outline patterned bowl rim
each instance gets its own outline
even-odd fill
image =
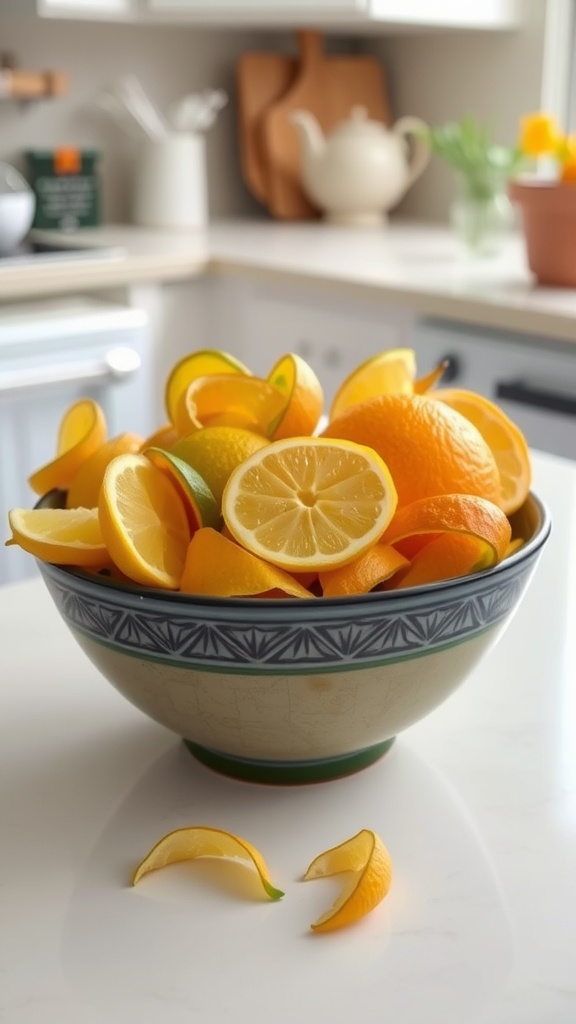
[[[151,601],[172,604],[176,607],[211,607],[223,611],[253,608],[272,610],[279,613],[282,609],[337,608],[355,607],[377,603],[385,604],[391,609],[399,604],[404,605],[411,599],[440,593],[457,595],[459,590],[464,590],[488,579],[507,574],[533,558],[542,548],[551,531],[551,516],[546,504],[531,491],[523,508],[531,500],[538,519],[533,535],[519,550],[493,567],[471,575],[405,589],[401,591],[384,591],[330,598],[300,598],[218,597],[198,596],[125,583],[78,568],[62,565],[54,565],[37,559],[41,572],[46,572],[60,578],[65,577],[76,581],[84,587],[88,584],[105,592],[134,597],[145,602]],[[39,500],[36,507],[51,505],[63,492],[52,492]]]

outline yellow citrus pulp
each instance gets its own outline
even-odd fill
[[[138,434],[124,433],[105,442],[84,460],[73,477],[67,492],[66,501],[66,508],[92,508],[98,505],[99,493],[105,470],[110,461],[118,455],[128,453],[136,453],[140,450],[143,440]]]
[[[409,565],[409,560],[389,544],[378,542],[352,562],[338,568],[319,573],[319,579],[324,597],[333,597],[367,593]]]
[[[64,415],[59,427],[56,458],[33,473],[29,478],[29,485],[35,493],[41,496],[53,489],[67,489],[85,460],[105,442],[107,429],[104,414],[100,406],[93,399],[83,399],[71,405]]]
[[[30,487],[42,496],[53,490],[65,492],[66,509],[12,509],[8,545],[16,545],[46,561],[92,568],[108,567],[117,577],[145,585],[209,596],[336,597],[423,585],[488,569],[521,548],[524,538],[511,536],[510,517],[525,503],[531,484],[530,452],[521,430],[495,403],[469,390],[436,387],[445,369],[444,362],[417,378],[415,352],[407,347],[382,351],[358,366],[338,388],[325,430],[315,437],[323,406],[322,386],[311,366],[299,356],[289,352],[276,361],[266,378],[255,377],[236,357],[217,349],[198,350],[178,361],[167,378],[165,397],[169,420],[145,440],[127,432],[108,440],[104,414],[97,402],[86,397],[70,405],[59,424],[55,458],[29,476]]]
[[[200,474],[210,489],[220,507],[224,488],[232,471],[250,455],[268,444],[268,440],[261,435],[241,427],[225,426],[209,426],[182,437],[171,448],[171,453],[187,463]]]
[[[210,528],[195,531],[189,546],[180,586],[182,592],[200,595],[226,597],[269,595],[274,591],[285,597],[311,598],[312,594],[285,571],[267,562]]]
[[[190,529],[184,504],[178,490],[166,474],[142,454],[125,454],[115,458],[107,467],[100,491],[99,516],[103,536],[113,562],[128,577],[140,584],[168,589],[178,589],[183,570],[190,537]]]
[[[250,375],[250,371],[235,357],[223,351],[209,349],[195,351],[186,355],[175,364],[169,374],[166,382],[164,395],[166,408],[170,422],[175,423],[176,412],[181,398],[192,381],[202,376],[217,374]]]
[[[132,878],[132,884],[136,885],[146,874],[174,863],[192,860],[202,857],[210,857],[236,859],[245,862],[254,867],[266,894],[271,900],[279,900],[285,894],[271,883],[268,869],[262,854],[248,841],[232,833],[216,828],[204,826],[192,826],[174,830],[165,835],[150,851],[136,869]]]
[[[24,509],[19,508],[9,511],[9,522],[13,537],[6,544],[17,544],[24,550],[36,557],[52,563],[97,568],[110,564],[110,557],[102,535],[97,509]]]
[[[387,394],[363,402],[350,408],[330,423],[322,433],[321,437],[345,439],[371,447],[387,464],[397,489],[399,505],[404,505],[421,498],[444,494],[457,493],[478,495],[497,504],[501,493],[500,478],[494,455],[477,428],[464,417],[444,403],[427,396],[396,394]]]
[[[179,400],[175,416],[175,425],[181,437],[205,426],[216,425],[243,427],[267,437],[271,436],[286,406],[286,399],[277,387],[262,379],[251,376],[234,376],[230,374],[215,374],[198,378],[189,385]]]
[[[336,393],[330,409],[330,420],[334,420],[348,409],[370,398],[389,393],[412,394],[416,371],[416,358],[413,349],[401,348],[387,350],[370,358],[358,366],[342,383]]]
[[[432,538],[443,533],[471,538],[475,541],[477,555],[473,563],[476,570],[490,567],[505,557],[511,535],[510,521],[498,506],[477,496],[464,494],[447,494],[419,500],[399,509],[384,534],[383,541],[388,544],[394,544],[407,538],[423,535]],[[442,562],[438,561],[438,570],[442,572]],[[424,549],[420,548],[414,557],[418,557]]]
[[[310,926],[315,932],[328,932],[355,923],[378,905],[388,893],[392,882],[392,861],[388,851],[376,833],[364,828],[353,837],[317,856],[310,864],[304,876],[305,881],[350,871],[351,876],[338,898],[329,910]]]
[[[274,440],[285,438],[312,434],[317,426],[323,411],[323,392],[322,387],[315,373],[305,360],[295,354],[287,354],[276,363],[268,377],[268,382],[278,389],[286,399],[286,406],[272,434]]]
[[[207,484],[198,472],[181,459],[172,453],[159,448],[150,447],[144,450],[143,454],[161,470],[165,473],[174,484],[179,493],[185,508],[191,532],[205,526],[217,527],[221,526],[220,508]]]
[[[222,509],[225,522],[232,536],[246,549],[277,566],[292,571],[335,568],[355,559],[378,540],[392,518],[396,507],[396,491],[389,470],[376,453],[365,447],[346,441],[309,437],[276,441],[254,453],[233,471],[224,490]]]
[[[500,489],[499,503],[504,512],[509,515],[515,512],[525,501],[530,489],[532,475],[530,455],[524,435],[512,420],[493,402],[481,395],[462,389],[439,389],[432,393],[435,399],[443,402],[465,417],[478,429],[494,455],[500,478]]]

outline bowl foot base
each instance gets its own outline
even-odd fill
[[[218,772],[234,778],[252,782],[268,784],[303,784],[327,781],[350,775],[367,767],[381,758],[389,749],[394,741],[394,737],[383,742],[353,753],[324,759],[290,762],[286,761],[278,762],[237,757],[206,748],[188,739],[184,739],[185,745],[197,760],[208,767]]]

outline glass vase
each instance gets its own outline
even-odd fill
[[[450,222],[453,230],[466,251],[470,254],[480,256],[496,255],[501,249],[515,224],[514,208],[507,194],[505,183],[500,183],[491,190],[485,190],[479,193],[472,188],[464,180],[452,202],[450,210]]]

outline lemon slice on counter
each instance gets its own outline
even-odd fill
[[[392,863],[390,854],[377,834],[371,830],[363,829],[351,838],[317,856],[310,864],[304,876],[304,880],[320,878],[344,872],[351,872],[351,877],[332,906],[311,925],[312,930],[319,932],[328,932],[354,923],[374,909],[385,897],[389,891],[392,879]]]
[[[279,900],[284,896],[284,892],[276,888],[271,882],[267,865],[261,853],[248,841],[232,833],[216,828],[205,826],[191,826],[174,830],[165,835],[150,851],[136,869],[132,878],[132,884],[136,885],[146,874],[171,864],[203,857],[229,858],[243,861],[255,868],[267,896],[272,900]]]

